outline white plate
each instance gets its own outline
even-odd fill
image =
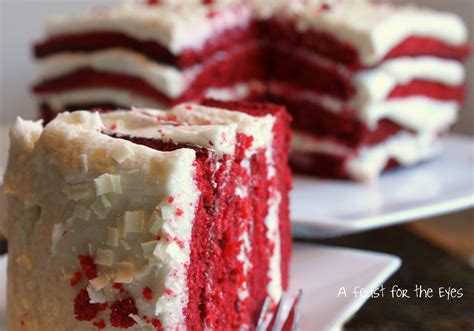
[[[340,330],[343,325],[364,303],[369,298],[361,296],[356,298],[349,293],[356,287],[362,287],[370,293],[383,283],[390,275],[398,269],[401,263],[399,257],[383,254],[344,248],[333,248],[324,246],[295,244],[291,268],[291,289],[303,289],[303,295],[300,326],[300,330]],[[0,259],[0,330],[5,330],[5,290],[7,257],[3,255]],[[347,298],[342,295],[338,298],[338,292],[342,286],[347,290]]]
[[[474,206],[474,139],[458,135],[449,135],[445,141],[445,153],[436,159],[414,167],[396,170],[383,175],[378,182],[366,184],[332,180],[321,180],[305,177],[294,177],[294,189],[291,196],[291,218],[295,223],[295,234],[301,236],[332,236],[367,230],[456,211]]]

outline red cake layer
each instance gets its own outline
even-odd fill
[[[177,55],[173,54],[166,48],[157,42],[150,40],[146,41],[138,40],[131,36],[123,33],[110,31],[97,31],[60,35],[49,38],[34,45],[34,54],[36,58],[43,58],[47,56],[62,52],[90,52],[112,48],[123,48],[141,53],[158,62],[172,65],[182,69],[205,61],[219,51],[226,51],[233,48],[237,45],[257,40],[257,28],[256,24],[250,24],[245,27],[235,27],[224,31],[208,40],[201,49],[185,49],[182,53]]]
[[[270,96],[269,99],[276,103],[285,105],[288,111],[293,118],[292,128],[300,131],[309,133],[319,138],[329,138],[334,140],[349,147],[354,147],[362,145],[374,145],[388,138],[403,129],[400,125],[385,119],[379,121],[376,129],[371,130],[350,111],[343,111],[339,113],[335,113],[323,107],[322,105],[303,100],[296,100],[284,97],[276,96]]]
[[[293,171],[297,173],[315,176],[323,178],[351,179],[346,169],[346,163],[349,156],[341,156],[322,153],[305,153],[293,151],[290,157],[290,164]],[[387,163],[383,171],[387,171],[401,166],[395,159],[391,158]]]
[[[464,44],[459,46],[451,45],[440,40],[437,40],[429,37],[417,36],[410,36],[392,49],[384,58],[384,60],[406,56],[416,57],[417,56],[432,56],[462,61],[466,60],[470,53],[470,48],[469,44]]]
[[[177,98],[172,99],[156,89],[143,79],[133,76],[123,74],[99,71],[88,68],[78,70],[64,76],[41,82],[33,87],[33,91],[37,94],[54,93],[77,89],[104,88],[112,88],[132,92],[150,99],[161,105],[170,106],[174,105],[187,101],[198,100],[202,99],[205,91],[208,87],[226,87],[234,85],[237,82],[242,82],[254,80],[262,80],[265,75],[265,67],[261,65],[261,56],[258,43],[249,43],[235,49],[222,59],[205,64],[202,70],[188,88],[184,94]],[[111,102],[108,99],[103,102]]]
[[[388,95],[388,99],[416,96],[425,96],[437,100],[452,101],[456,101],[460,103],[464,100],[465,94],[465,85],[451,86],[436,82],[420,80],[415,79],[406,84],[396,86]]]
[[[326,67],[316,62],[312,61],[308,58],[299,54],[290,48],[270,47],[266,51],[269,55],[268,61],[269,75],[272,80],[280,80],[288,84],[296,86],[301,88],[315,91],[333,96],[343,100],[347,100],[354,96],[356,91],[349,76],[344,76],[340,74],[336,65]]]
[[[292,242],[291,237],[291,224],[289,218],[289,200],[288,193],[291,189],[291,172],[286,161],[288,159],[291,137],[291,131],[290,126],[291,118],[283,106],[267,103],[231,102],[212,100],[208,99],[203,101],[204,105],[223,108],[248,113],[254,116],[264,116],[271,113],[276,119],[273,129],[275,138],[273,142],[273,160],[275,164],[277,176],[271,179],[272,183],[268,184],[281,194],[281,203],[279,212],[281,241],[281,267],[283,287],[285,290],[288,286],[289,272],[289,263],[290,259]],[[263,184],[257,181],[258,186]]]
[[[351,69],[356,70],[367,67],[361,63],[358,51],[354,46],[347,42],[340,41],[334,36],[327,32],[314,30],[308,30],[302,33],[296,28],[295,23],[284,22],[274,19],[263,22],[262,27],[263,33],[270,42],[276,45],[285,45],[291,48],[304,48],[338,63],[343,64]],[[468,44],[457,46],[451,45],[440,40],[428,37],[414,36],[410,36],[394,47],[385,57],[384,60],[400,57],[409,56],[434,56],[462,61],[466,59],[470,52]]]

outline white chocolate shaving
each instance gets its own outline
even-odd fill
[[[85,174],[89,173],[88,172],[88,156],[86,154],[83,154],[79,155],[81,171]]]
[[[89,302],[93,304],[96,303],[103,303],[107,302],[107,299],[102,290],[95,291],[91,284],[90,286],[87,286],[87,290],[90,300]]]
[[[149,227],[149,232],[154,235],[157,236],[162,226],[163,222],[162,218],[159,216],[158,212],[155,211],[151,216],[149,222],[150,226]]]
[[[109,284],[110,280],[110,277],[105,273],[104,273],[95,278],[90,280],[89,282],[94,289],[94,290],[98,291],[102,289]]]
[[[91,193],[88,184],[77,184],[75,185],[69,185],[64,188],[63,191],[68,197],[70,199],[74,201],[77,201],[89,198]]]
[[[125,145],[121,145],[116,148],[112,150],[111,155],[119,164],[123,163],[125,161],[129,158],[133,156],[133,152],[128,146],[124,144]]]
[[[134,267],[132,263],[126,262],[119,262],[121,263],[117,263],[117,273],[115,278],[115,282],[120,283],[130,283],[133,281],[134,275]]]
[[[144,228],[144,215],[143,211],[127,211],[124,215],[124,219],[123,230],[125,234],[130,233],[138,233],[143,232]]]
[[[118,247],[119,239],[119,232],[117,228],[112,227],[108,227],[107,230],[107,245],[114,247]]]
[[[121,180],[121,175],[103,174],[102,175],[95,179],[94,180],[95,187],[96,189],[96,193],[98,196],[109,193],[113,193],[120,194],[122,193]]]
[[[96,252],[96,256],[95,260],[96,264],[107,266],[111,266],[113,264],[114,254],[112,250],[108,249],[102,249],[98,248]]]
[[[85,221],[88,221],[90,217],[90,210],[87,208],[81,205],[76,205],[73,212],[73,216],[79,219],[81,219]]]
[[[95,199],[95,200],[90,207],[98,218],[100,219],[104,219],[107,215],[110,209],[105,206],[104,205],[103,200],[99,197]]]
[[[144,243],[141,244],[141,245],[143,252],[143,254],[145,258],[149,258],[153,256],[153,253],[156,246],[158,242],[158,240],[155,240]]]

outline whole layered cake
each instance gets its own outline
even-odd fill
[[[82,15],[52,19],[48,23],[45,38],[34,46],[40,72],[38,81],[33,89],[40,103],[43,118],[48,120],[61,111],[96,107],[143,106],[169,107],[184,101],[200,101],[206,97],[228,100],[268,100],[285,105],[293,117],[294,140],[291,161],[295,170],[319,176],[371,180],[388,168],[415,164],[437,155],[440,151],[439,140],[455,121],[464,93],[465,72],[462,63],[469,53],[465,24],[456,15],[408,5],[396,5],[382,1],[362,0],[293,0],[264,0],[246,1],[228,0],[196,1],[162,1],[134,1],[112,8],[98,9]]]
[[[143,108],[105,113],[81,111],[61,113],[44,128],[41,123],[18,119],[10,132],[11,147],[3,186],[9,203],[5,227],[9,247],[7,305],[8,330],[186,330],[203,330],[254,329],[264,301],[268,297],[270,315],[287,285],[291,248],[291,235],[288,214],[288,193],[291,183],[287,162],[289,146],[289,118],[283,107],[268,104],[226,103],[209,100],[206,106],[191,104],[178,105],[167,112]]]

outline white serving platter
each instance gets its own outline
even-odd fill
[[[410,168],[395,170],[385,174],[375,183],[358,183],[334,180],[326,180],[295,176],[294,187],[291,197],[291,218],[294,223],[294,232],[296,236],[319,237],[334,236],[363,231],[443,214],[472,207],[474,206],[474,139],[458,135],[450,135],[444,140],[445,150],[443,155],[436,159]]]
[[[344,324],[365,302],[369,298],[366,296],[355,296],[350,293],[357,287],[363,288],[369,293],[376,289],[394,272],[398,269],[401,263],[400,259],[394,256],[352,249],[303,244],[297,244],[294,248],[294,253],[291,266],[291,289],[303,289],[303,296],[301,310],[300,331],[313,331],[340,330]],[[3,255],[0,259],[0,330],[5,331],[5,311],[6,271],[7,257]],[[346,287],[347,297],[338,294],[341,287]]]

